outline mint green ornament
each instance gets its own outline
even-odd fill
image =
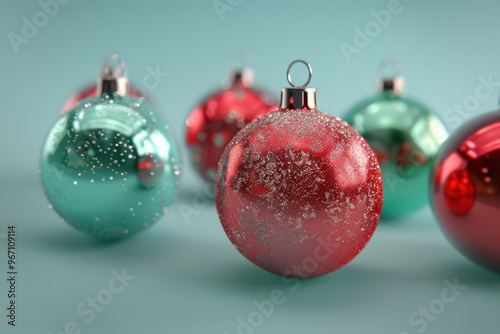
[[[435,114],[420,102],[403,96],[403,79],[396,75],[391,78],[383,78],[379,83],[379,93],[375,96],[361,102],[348,111],[343,119],[351,125],[363,136],[377,156],[382,172],[384,187],[384,202],[382,210],[382,218],[396,218],[410,213],[425,206],[428,202],[428,180],[432,162],[438,151],[440,146],[448,136],[445,126]],[[391,63],[385,63],[384,68]]]
[[[40,166],[42,183],[51,205],[64,220],[79,230],[102,239],[116,239],[128,237],[152,225],[163,215],[174,200],[178,186],[182,166],[177,145],[171,128],[143,98],[133,98],[128,95],[128,82],[123,75],[123,67],[118,74],[105,67],[104,74],[98,84],[98,90],[102,95],[84,100],[73,109],[59,118],[47,136],[42,152]]]

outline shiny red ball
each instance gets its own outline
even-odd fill
[[[449,238],[461,251],[474,260],[491,269],[500,271],[500,111],[486,115],[473,122],[467,124],[450,137],[443,147],[434,171],[431,175],[431,190],[430,199],[433,210],[442,228]]]
[[[200,175],[209,182],[214,181],[219,161],[226,146],[236,134],[248,123],[261,116],[277,109],[274,98],[270,95],[262,91],[258,91],[240,86],[235,85],[231,88],[220,92],[208,98],[199,106],[193,110],[187,120],[186,142],[191,152],[191,159]]]
[[[216,180],[216,205],[222,225],[230,240],[245,257],[263,269],[279,275],[301,278],[319,276],[341,268],[359,254],[370,239],[379,221],[383,199],[383,189],[381,173],[376,157],[364,139],[349,125],[340,119],[316,110],[278,110],[262,117],[250,124],[237,134],[225,150],[220,162]]]
[[[60,116],[71,110],[83,100],[89,97],[96,96],[97,94],[97,86],[89,86],[78,92],[69,97],[64,104],[60,112]],[[144,97],[144,95],[138,90],[132,88],[130,92],[130,96],[137,98]]]

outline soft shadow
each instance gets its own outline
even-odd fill
[[[215,206],[214,187],[203,182],[204,181],[199,181],[199,183],[190,183],[186,185],[181,186],[177,193],[177,197],[176,202],[179,203],[191,204],[196,207],[205,207]]]
[[[446,272],[449,274],[453,274],[457,277],[459,281],[462,281],[466,284],[472,284],[475,286],[482,286],[486,287],[495,286],[500,287],[500,271],[496,268],[489,268],[486,266],[482,266],[479,264],[474,263],[470,260],[466,259],[468,260],[450,264],[446,268]]]
[[[363,291],[369,295],[374,286],[398,288],[402,290],[428,286],[440,288],[446,279],[452,281],[457,278],[460,283],[476,287],[481,286],[487,287],[500,285],[500,275],[486,270],[459,256],[455,256],[455,252],[445,245],[431,243],[427,245],[413,245],[399,248],[405,251],[401,254],[394,253],[389,249],[379,254],[382,258],[373,262],[355,261],[336,271],[322,276],[300,280],[298,284],[294,281],[268,272],[256,266],[238,254],[228,256],[228,252],[237,252],[231,247],[208,245],[198,245],[206,251],[195,255],[188,255],[183,259],[187,263],[192,263],[192,266],[183,268],[177,279],[193,284],[234,294],[252,295],[253,293],[266,292],[274,289],[291,290],[293,286],[299,285],[302,291],[310,291],[319,296],[323,294],[346,297],[350,294],[357,294]]]
[[[173,231],[165,229],[165,227],[153,226],[126,239],[106,240],[102,240],[80,232],[68,226],[61,226],[58,228],[52,228],[37,234],[27,234],[24,239],[29,243],[31,247],[42,249],[49,252],[79,254],[92,252],[93,253],[100,253],[105,252],[106,256],[110,255],[115,258],[138,257],[145,257],[162,251],[166,254],[180,242]]]
[[[39,246],[45,250],[68,251],[74,250],[77,251],[83,251],[89,249],[111,247],[124,241],[125,240],[104,241],[88,235],[86,235],[74,229],[62,225],[61,228],[55,229],[34,235],[35,234],[29,234],[24,237],[32,246]],[[47,227],[50,224],[46,223]],[[59,223],[63,224],[65,223],[61,222]]]

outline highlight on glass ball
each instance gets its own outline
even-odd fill
[[[430,202],[434,213],[441,227],[453,244],[471,259],[490,269],[500,272],[500,119],[500,110],[481,117],[463,126],[450,137],[443,146],[437,159],[430,180]]]
[[[279,109],[259,118],[242,129],[232,140],[223,153],[216,178],[216,205],[220,220],[227,235],[239,252],[256,265],[272,273],[288,277],[305,278],[326,274],[344,266],[360,253],[372,236],[378,223],[383,201],[383,188],[381,172],[375,155],[366,142],[350,125],[338,118],[316,109],[316,88],[306,88],[313,71],[304,60],[295,60],[288,68],[288,80],[292,87],[281,89],[281,105]],[[297,87],[291,82],[290,69],[294,63],[304,63],[309,71],[309,79],[303,86]]]
[[[213,184],[219,161],[226,146],[231,140],[245,125],[261,116],[277,109],[274,97],[264,90],[253,88],[253,72],[249,67],[242,70],[233,71],[230,76],[230,87],[211,95],[192,111],[186,121],[186,142],[191,154],[190,158],[199,174],[208,182]]]
[[[375,153],[381,168],[384,182],[384,203],[382,213],[382,218],[395,218],[412,213],[428,204],[428,180],[432,162],[442,143],[446,140],[448,133],[443,123],[434,112],[421,103],[404,95],[404,82],[400,74],[399,62],[391,60],[381,62],[380,71],[380,78],[378,82],[378,93],[374,96],[364,100],[356,105],[345,114],[344,119],[363,136]],[[391,76],[386,74],[391,67],[395,73]]]
[[[125,75],[125,66],[117,55],[111,55],[106,59],[97,87],[99,93],[97,97],[91,97],[82,101],[71,110],[60,117],[50,131],[44,143],[40,162],[41,180],[51,206],[64,220],[79,230],[101,239],[118,239],[128,237],[152,225],[167,211],[169,206],[174,200],[179,182],[182,166],[177,145],[171,128],[144,99],[131,97],[128,79]]]

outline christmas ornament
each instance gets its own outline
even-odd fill
[[[78,105],[81,101],[86,99],[92,97],[98,96],[97,86],[93,85],[94,86],[89,86],[78,92],[74,94],[68,98],[61,109],[60,114],[61,115],[71,110]],[[136,98],[143,98],[147,100],[145,95],[141,93],[139,89],[132,88],[130,90],[130,96]]]
[[[430,179],[430,200],[431,206],[442,228],[454,245],[470,258],[491,269],[500,271],[500,119],[500,111],[496,111],[467,124],[454,133],[444,144],[435,162],[433,172]]]
[[[248,125],[237,134],[226,148],[220,161],[215,183],[216,189],[216,205],[222,225],[230,240],[247,259],[266,270],[279,275],[302,278],[318,276],[339,269],[360,253],[371,237],[377,225],[382,207],[383,191],[381,172],[375,156],[366,142],[353,128],[343,121],[316,109],[316,89],[304,87],[309,83],[312,73],[309,65],[304,60],[295,60],[288,68],[288,80],[293,88],[283,88],[281,92],[281,106],[278,110],[263,116]],[[311,73],[305,86],[297,87],[293,85],[290,75],[290,67],[297,62],[305,63]]]
[[[43,147],[40,165],[42,183],[51,205],[64,220],[79,230],[103,239],[114,239],[128,237],[150,226],[164,214],[174,199],[181,171],[181,164],[178,149],[171,129],[143,99],[134,98],[128,95],[129,87],[128,79],[124,76],[124,65],[115,54],[108,58],[103,69],[102,76],[98,81],[99,96],[86,99],[81,102],[73,109],[60,117],[49,133]],[[115,68],[110,63],[119,60],[119,67]]]
[[[257,118],[269,112],[277,109],[274,98],[264,90],[256,90],[252,88],[253,72],[248,68],[244,70],[232,73],[230,87],[209,97],[199,106],[194,109],[186,121],[186,141],[191,153],[191,159],[200,175],[208,182],[214,181],[218,163],[226,146],[234,136],[247,124]]]
[[[351,109],[344,117],[345,121],[352,125],[365,139],[375,153],[381,168],[384,181],[384,203],[381,217],[396,217],[410,213],[428,204],[428,189],[427,182],[432,162],[440,146],[447,137],[447,132],[441,120],[425,106],[414,100],[403,96],[403,79],[399,75],[399,64],[392,62],[386,62],[381,64],[381,78],[378,83],[379,93],[375,96],[361,102]],[[390,64],[396,69],[396,75],[392,77],[384,77],[384,72]]]

